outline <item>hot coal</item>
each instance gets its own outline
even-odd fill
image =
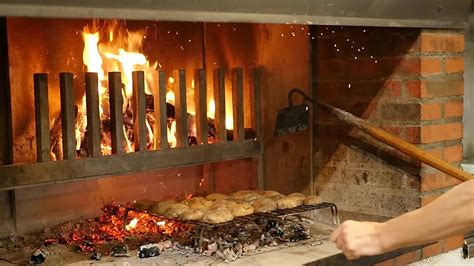
[[[160,255],[160,248],[159,244],[146,244],[148,245],[143,245],[139,247],[138,253],[138,257],[141,258],[146,258],[158,256]]]
[[[129,257],[130,255],[129,248],[127,244],[123,245],[118,245],[114,246],[111,250],[111,256],[118,257]]]
[[[44,248],[39,248],[41,249],[37,249],[33,255],[31,256],[30,260],[30,264],[34,264],[35,265],[37,264],[41,264],[45,261],[49,254],[49,252],[48,250]]]

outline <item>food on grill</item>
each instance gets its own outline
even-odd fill
[[[214,201],[212,207],[211,205],[211,209],[215,209],[222,208],[229,209],[238,203],[228,200],[216,200],[218,201]]]
[[[284,197],[284,195],[276,191],[266,190],[267,191],[263,191],[259,194],[265,197],[270,198],[274,200],[278,200]]]
[[[205,213],[202,218],[201,221],[214,224],[226,222],[233,220],[233,216],[231,212],[227,209],[225,208],[220,208],[212,210],[211,210]]]
[[[257,213],[265,212],[269,212],[273,211],[277,209],[277,205],[275,201],[269,198],[262,198],[255,201],[252,206],[254,208],[254,212]]]
[[[305,205],[313,205],[321,203],[322,201],[321,197],[314,195],[309,196],[305,197],[304,202]]]
[[[288,195],[288,196],[285,197],[277,201],[277,208],[280,209],[284,209],[297,207],[302,205],[303,203],[303,198]]]
[[[253,214],[254,210],[254,209],[250,204],[246,203],[243,203],[239,204],[235,204],[231,206],[228,207],[234,217],[246,216],[247,215]]]
[[[189,208],[195,210],[200,210],[205,211],[211,208],[211,206],[215,203],[211,201],[203,201],[201,202],[196,202],[188,205]]]
[[[180,216],[180,219],[185,220],[200,220],[204,214],[204,211],[200,210],[195,210],[191,209],[186,211]]]
[[[303,201],[306,197],[304,194],[300,193],[292,193],[288,195],[287,196],[287,197],[291,197],[301,199]]]
[[[175,201],[171,200],[165,200],[167,201],[163,201],[155,203],[150,207],[150,212],[159,215],[163,215],[167,211],[170,206],[171,205],[175,203]]]
[[[216,200],[223,200],[231,198],[227,195],[219,193],[213,193],[208,195],[207,194],[206,199],[209,200],[213,201]]]
[[[254,197],[258,197],[259,194],[254,191],[248,190],[242,190],[233,193],[232,196],[235,199],[245,199]]]
[[[179,217],[185,212],[189,210],[188,206],[182,203],[176,203],[169,205],[169,206],[167,210],[164,214],[165,217],[175,219]]]
[[[139,200],[134,203],[133,206],[135,209],[140,210],[140,211],[147,210],[152,206],[153,202],[152,200],[146,199],[142,199],[144,200]]]

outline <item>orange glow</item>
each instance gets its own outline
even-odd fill
[[[82,36],[84,41],[83,60],[88,72],[93,72],[98,74],[98,88],[100,107],[99,106],[101,120],[108,119],[110,115],[107,107],[108,103],[108,90],[105,84],[107,84],[107,72],[120,71],[123,85],[124,83],[123,100],[123,112],[130,108],[130,103],[133,91],[132,84],[132,71],[144,71],[146,80],[145,85],[145,94],[151,94],[151,90],[147,84],[156,84],[156,76],[152,73],[156,72],[157,62],[150,63],[145,55],[141,51],[144,35],[144,31],[128,31],[123,28],[116,22],[115,22],[100,30],[95,24],[91,27],[88,26],[84,27]],[[79,150],[87,124],[84,118],[84,121],[76,122],[76,131],[77,147]],[[134,143],[130,141],[127,135],[126,129],[124,126],[125,142],[126,153],[134,151]],[[110,141],[103,139],[101,145],[102,154],[111,154]],[[153,143],[154,139],[152,130],[147,118],[146,123],[149,142]],[[79,113],[78,117],[85,116],[85,96],[84,96],[83,103],[79,108]],[[108,38],[103,40],[102,35]]]
[[[125,227],[128,232],[130,230],[136,228],[137,225],[139,220],[138,218],[134,218],[128,225],[125,226],[127,227]]]

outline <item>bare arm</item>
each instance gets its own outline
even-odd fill
[[[361,256],[376,255],[399,248],[438,240],[463,233],[474,229],[474,179],[463,183],[455,187],[431,203],[424,207],[392,219],[384,223],[379,223],[346,221],[333,232],[331,238],[350,260]]]

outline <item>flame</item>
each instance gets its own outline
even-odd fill
[[[156,84],[156,78],[153,73],[156,72],[157,62],[150,63],[147,58],[141,51],[142,44],[144,37],[144,31],[127,31],[119,25],[118,21],[113,21],[109,25],[105,25],[100,31],[96,22],[90,27],[88,26],[84,27],[82,35],[84,40],[83,61],[87,68],[87,72],[94,72],[98,74],[98,83],[101,121],[110,118],[108,107],[108,90],[106,86],[108,78],[106,74],[112,71],[120,71],[123,85],[124,83],[123,97],[124,101],[122,106],[124,114],[131,109],[130,103],[133,92],[132,71],[144,71],[146,79],[145,86],[145,94],[151,94],[151,90],[149,84]],[[85,129],[87,125],[85,120],[76,123],[76,130],[77,148],[80,149],[80,144],[84,137]],[[132,141],[133,135],[127,133],[128,129],[124,126],[125,142],[126,153],[134,151],[134,145]],[[111,154],[110,140],[103,138],[101,145],[103,154]],[[151,147],[154,141],[152,129],[147,118],[146,120],[147,133],[148,137],[147,140],[152,143]],[[78,117],[85,117],[85,95],[79,108],[79,113]]]
[[[208,107],[207,116],[212,119],[215,119],[215,103],[214,99],[210,99],[208,105]]]
[[[216,109],[215,101],[214,99],[210,99],[208,104],[208,108],[207,115],[209,118],[215,119],[215,115]],[[230,113],[226,111],[226,116],[225,123],[226,129],[232,130],[233,128],[233,120],[232,113]]]

